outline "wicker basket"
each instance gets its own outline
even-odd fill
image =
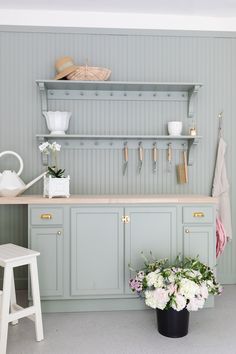
[[[104,81],[108,80],[111,74],[111,70],[106,68],[96,67],[91,67],[87,65],[83,66],[80,66],[74,71],[65,77],[69,80],[88,81]]]

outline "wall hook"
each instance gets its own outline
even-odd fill
[[[222,136],[222,132],[223,122],[223,111],[222,111],[218,114],[219,124],[219,128],[218,126],[219,134],[219,138],[223,137]]]

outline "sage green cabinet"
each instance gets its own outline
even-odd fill
[[[184,226],[184,255],[188,257],[195,257],[198,255],[200,260],[211,267],[215,267],[215,244],[213,234],[214,226],[206,226],[200,225],[202,226]]]
[[[122,204],[97,204],[95,205],[80,204],[70,205],[35,205],[29,206],[29,247],[40,252],[38,259],[40,290],[42,300],[43,310],[47,312],[62,311],[77,311],[127,309],[137,309],[144,308],[143,302],[139,301],[130,290],[128,286],[129,279],[133,276],[129,269],[129,264],[135,269],[139,269],[143,264],[142,252],[148,257],[151,250],[155,258],[168,258],[173,261],[178,254],[195,257],[199,254],[199,259],[211,267],[215,267],[215,209],[213,205],[200,203],[193,205],[188,203],[158,204]],[[213,306],[213,299],[209,300],[207,306]]]
[[[161,206],[159,207],[149,207],[145,206],[143,207],[133,207],[125,208],[125,214],[128,221],[125,225],[125,275],[126,293],[130,294],[130,290],[128,286],[128,282],[132,275],[129,269],[129,263],[135,269],[139,269],[143,266],[144,260],[141,255],[142,251],[146,257],[150,256],[150,251],[152,251],[154,257],[174,259],[177,255],[177,212],[176,207]]]
[[[109,207],[79,207],[71,209],[71,296],[90,295],[122,294],[124,285],[123,277],[124,269],[124,239],[122,219],[123,212],[123,208],[119,208]]]
[[[215,244],[215,210],[214,205],[210,206],[193,206],[184,206],[183,209],[183,250],[184,256],[190,257],[194,257],[198,256],[201,261],[211,267],[215,266],[216,249]]]
[[[31,236],[30,247],[35,250],[40,252],[40,257],[37,258],[38,264],[39,282],[40,288],[40,293],[42,298],[47,297],[58,297],[62,296],[64,291],[63,286],[63,228],[59,227],[36,227],[31,229]]]

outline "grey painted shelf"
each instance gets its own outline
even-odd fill
[[[184,101],[188,102],[188,117],[193,117],[194,115],[195,98],[202,85],[201,83],[171,83],[164,82],[160,83],[156,82],[130,82],[108,81],[81,81],[59,80],[37,80],[36,82],[39,87],[41,96],[42,111],[47,111],[48,104],[48,100],[64,99],[77,100],[89,99],[94,100],[111,100],[134,101],[139,100],[158,101]]]
[[[198,83],[137,82],[94,81],[47,80],[36,80],[40,90],[42,108],[42,112],[48,110],[48,100],[81,100],[85,99],[89,100],[136,101],[141,100],[153,101],[157,100],[164,101],[186,101],[188,104],[188,117],[193,117],[194,113],[195,97],[202,84]],[[192,166],[193,162],[192,154],[193,149],[198,143],[201,137],[197,136],[169,136],[147,135],[79,135],[75,134],[71,135],[58,135],[42,134],[37,136],[40,142],[57,139],[64,148],[83,149],[122,149],[126,143],[129,149],[137,149],[141,142],[144,149],[152,149],[155,144],[158,149],[168,149],[171,143],[172,149],[181,149],[186,148],[188,151],[188,164]],[[44,165],[48,162],[44,159]]]
[[[188,152],[188,164],[191,165],[193,164],[193,151],[199,142],[202,137],[200,136],[191,136],[183,135],[179,136],[161,135],[85,135],[73,134],[71,135],[67,134],[63,135],[43,134],[38,134],[36,136],[40,143],[48,141],[55,140],[61,144],[63,148],[76,149],[122,149],[126,144],[129,149],[137,149],[141,143],[144,149],[152,149],[155,144],[158,150],[163,150],[168,149],[170,143],[173,150],[181,150],[186,148]],[[45,159],[44,164],[48,163]]]

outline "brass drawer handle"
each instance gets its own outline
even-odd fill
[[[43,219],[46,220],[44,219],[51,220],[53,218],[52,214],[41,214],[41,219]]]
[[[200,217],[200,218],[205,216],[203,212],[194,212],[193,215],[193,217]]]

